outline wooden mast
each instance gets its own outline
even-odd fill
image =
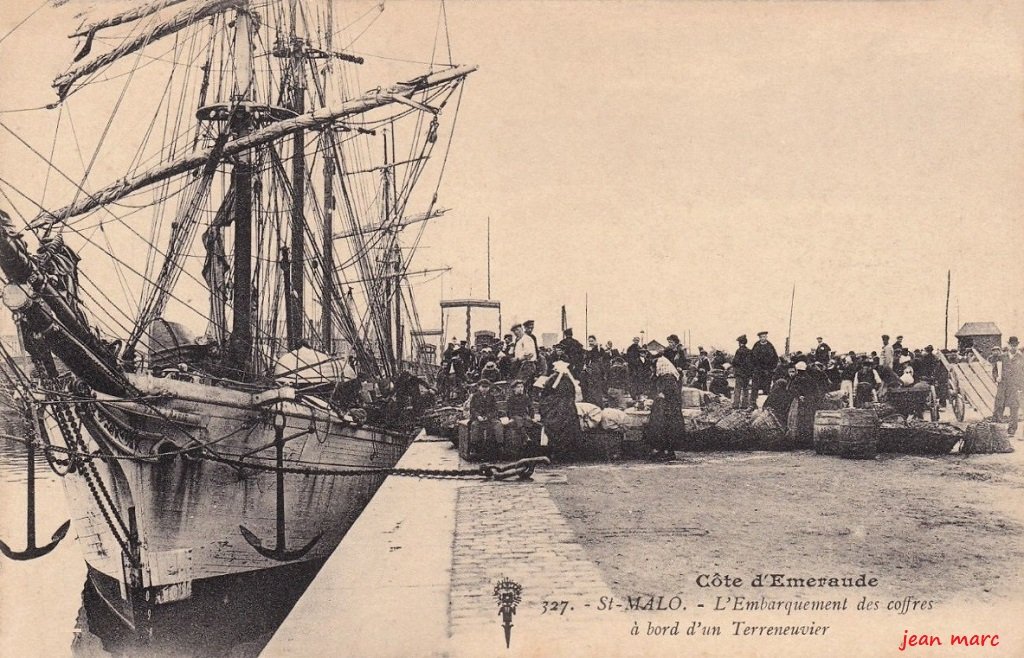
[[[233,275],[234,281],[232,305],[233,315],[229,357],[245,375],[250,374],[253,340],[251,248],[252,249],[252,173],[251,151],[245,150],[237,154],[231,176],[235,197],[233,207],[234,241]],[[236,77],[233,93],[237,106],[233,115],[231,129],[236,136],[241,137],[251,133],[253,126],[251,117],[243,102],[251,100],[252,74],[250,58],[252,50],[249,17],[247,10],[239,9],[236,13],[235,29]]]
[[[333,337],[334,333],[332,312],[334,307],[334,274],[333,217],[334,205],[333,180],[335,173],[335,163],[332,149],[324,148],[324,221],[322,243],[322,261],[323,285],[321,303],[321,328],[324,352],[334,355],[335,349]],[[325,34],[325,45],[328,52],[332,51],[333,19],[333,3],[328,1]],[[324,72],[325,78],[333,68],[331,58],[326,59]],[[324,138],[326,147],[330,139],[325,131]],[[326,90],[326,79],[324,86]]]
[[[304,218],[306,167],[304,152],[305,130],[301,129],[292,133],[292,205],[290,219],[290,274],[287,278],[290,286],[287,297],[286,316],[288,350],[295,350],[303,340],[304,305],[305,222]],[[304,58],[303,45],[297,34],[297,0],[290,0],[290,33],[287,53],[290,57],[290,107],[298,116],[305,112]]]

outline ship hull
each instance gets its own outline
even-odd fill
[[[204,384],[140,377],[135,382],[148,400],[143,407],[133,401],[54,402],[42,405],[41,426],[50,441],[96,455],[62,479],[78,543],[91,570],[109,580],[104,590],[111,599],[109,582],[115,582],[128,621],[135,622],[140,611],[191,598],[195,583],[298,563],[322,561],[331,553],[387,476],[383,471],[342,476],[341,472],[362,469],[384,469],[394,466],[409,444],[410,435],[346,421],[335,413],[293,401],[275,400],[254,406],[251,395]],[[283,465],[302,472],[276,472],[277,437],[281,437]]]

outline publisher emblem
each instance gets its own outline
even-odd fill
[[[504,576],[494,587],[493,594],[497,603],[502,620],[502,624],[507,648],[509,649],[512,625],[512,617],[516,612],[517,605],[521,602],[522,586]]]

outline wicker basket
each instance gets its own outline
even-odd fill
[[[1006,424],[983,421],[968,426],[965,433],[964,443],[961,449],[962,454],[978,454],[1009,453],[1015,451],[1007,435],[1008,426]]]
[[[451,437],[455,435],[457,422],[463,417],[463,410],[457,407],[441,407],[428,410],[423,414],[422,423],[423,427],[429,435],[439,437]]]
[[[754,433],[751,426],[752,422],[752,412],[748,410],[734,409],[715,424],[716,431],[715,436],[721,449],[728,450],[737,450],[750,448],[754,443]]]
[[[765,409],[752,414],[750,427],[752,432],[754,448],[762,450],[789,450],[795,448],[795,443],[787,437],[784,425],[780,422],[774,412],[769,409]]]
[[[864,404],[864,409],[874,409],[878,416],[883,421],[899,415],[895,408],[891,404],[884,402],[869,402]]]
[[[907,422],[897,415],[886,419],[880,426],[879,435],[879,452],[910,454],[948,454],[964,436],[964,431],[952,424],[911,420]]]

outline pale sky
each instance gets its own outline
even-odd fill
[[[837,349],[874,349],[882,332],[905,335],[908,346],[942,345],[947,268],[953,272],[950,339],[961,321],[996,321],[1005,335],[1024,334],[1024,223],[1024,2],[513,2],[448,0],[447,11],[454,61],[481,67],[467,83],[439,203],[454,210],[429,228],[413,270],[451,265],[443,281],[445,297],[485,296],[485,220],[492,217],[492,295],[503,302],[505,321],[536,319],[538,334],[557,329],[562,303],[578,336],[584,334],[584,297],[590,295],[589,330],[601,339],[623,344],[644,328],[653,339],[690,330],[695,344],[733,348],[735,335],[767,329],[778,348],[785,340],[791,286],[796,283],[793,349],[808,349],[820,333]],[[386,29],[390,39],[357,42],[351,49],[409,57],[431,47],[437,4],[390,0],[375,29]],[[0,43],[0,110],[25,106],[21,99],[47,102],[48,82],[61,64],[40,74],[39,90],[23,90],[17,38]],[[37,6],[36,0],[5,0],[0,35]],[[442,279],[418,288],[420,315],[436,318]],[[2,156],[0,174],[8,178],[20,164]],[[41,35],[43,11],[26,25]],[[363,81],[366,88],[391,80]]]

